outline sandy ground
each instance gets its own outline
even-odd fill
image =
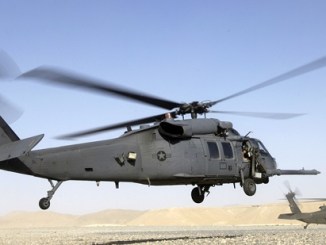
[[[80,215],[62,214],[49,211],[42,211],[30,212],[18,211],[10,213],[0,217],[0,229],[11,228],[34,228],[41,227],[45,228],[60,227],[77,227],[104,226],[145,227],[171,226],[176,227],[180,226],[185,227],[193,227],[197,226],[201,227],[242,226],[254,226],[271,225],[275,226],[290,225],[300,225],[304,223],[294,220],[282,220],[277,217],[283,213],[289,213],[290,211],[287,202],[282,203],[259,205],[220,207],[173,208],[141,211],[133,210],[112,210],[110,209],[88,214]],[[317,202],[315,203],[302,203],[302,212],[308,212],[317,211],[319,206],[325,204]]]
[[[312,244],[325,244],[326,240],[326,227],[313,225],[306,230],[301,226],[244,226],[224,227],[220,226],[216,227],[122,227],[95,227],[73,228],[48,228],[0,229],[0,244],[69,244],[88,244],[92,245],[131,244],[207,244],[303,244],[307,245]]]
[[[308,245],[317,244],[326,244],[326,225],[310,225],[307,230],[303,229],[304,223],[294,220],[278,220],[279,213],[289,213],[289,208],[286,202],[279,204],[206,208],[173,208],[157,210],[140,211],[130,210],[106,210],[84,215],[71,215],[55,213],[50,211],[30,212],[14,212],[0,217],[0,245],[5,244],[37,245],[42,244],[79,244],[100,245],[123,244],[214,244],[274,244]],[[317,203],[305,203],[301,209],[306,212],[316,211],[321,204]]]

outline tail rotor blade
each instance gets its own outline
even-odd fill
[[[23,111],[19,108],[13,105],[12,104],[2,97],[0,97],[0,116],[4,118],[7,123],[12,123],[19,119],[19,118],[23,113]]]
[[[290,185],[289,181],[285,180],[287,181],[284,181],[284,183],[285,187],[289,190],[288,191],[293,193],[293,192]]]
[[[0,53],[0,79],[13,79],[20,75],[21,73],[21,72],[18,66],[15,62],[5,51],[1,50]]]

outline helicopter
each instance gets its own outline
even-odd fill
[[[275,160],[260,140],[239,134],[231,122],[206,117],[206,113],[224,113],[278,119],[286,119],[302,115],[293,113],[274,113],[252,112],[217,111],[209,110],[212,106],[233,98],[289,79],[326,66],[326,57],[324,57],[236,93],[215,101],[181,103],[128,89],[60,69],[46,66],[42,66],[20,74],[15,80],[30,80],[43,82],[112,95],[162,108],[167,110],[161,114],[73,133],[63,135],[59,138],[69,139],[123,128],[127,128],[119,138],[98,141],[38,150],[32,150],[43,138],[44,134],[35,136],[25,139],[20,139],[4,119],[0,117],[0,169],[47,179],[52,188],[47,192],[47,196],[40,199],[39,204],[40,208],[44,210],[48,209],[52,198],[62,183],[69,180],[92,181],[109,181],[115,183],[115,187],[119,188],[119,182],[131,182],[150,186],[173,185],[192,185],[191,198],[196,203],[202,203],[212,187],[227,184],[240,184],[246,195],[253,196],[256,192],[256,185],[261,184],[268,184],[270,177],[277,175],[316,175],[321,173],[314,169],[284,170],[278,168]],[[136,130],[132,126],[140,126]],[[189,114],[190,118],[184,118]]]
[[[278,218],[280,219],[293,220],[297,220],[301,221],[305,223],[304,229],[308,229],[306,228],[311,224],[326,224],[326,206],[324,205],[320,206],[318,211],[306,213],[301,212],[301,211],[298,205],[295,197],[296,193],[297,192],[294,192],[290,189],[288,193],[285,195],[289,203],[289,205],[291,212],[292,213],[280,214]],[[326,199],[324,198],[315,198],[312,200],[317,201],[317,200],[321,201],[325,201]],[[311,198],[307,199],[311,201]]]

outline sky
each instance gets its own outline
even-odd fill
[[[144,0],[104,1],[14,1],[0,1],[0,49],[9,54],[23,72],[44,65],[54,66],[146,93],[179,102],[214,100],[220,99],[326,55],[325,1],[290,0],[286,1],[215,1],[173,0],[155,1]],[[50,210],[63,213],[81,214],[108,209],[137,209],[142,210],[181,207],[211,207],[244,204],[255,205],[280,201],[287,190],[283,183],[288,180],[293,189],[298,188],[304,197],[325,197],[326,171],[325,147],[326,103],[326,67],[290,80],[223,102],[212,109],[219,110],[306,113],[302,116],[288,120],[270,120],[227,115],[210,114],[210,117],[232,122],[235,128],[243,135],[252,130],[251,136],[261,140],[278,163],[278,167],[284,169],[317,169],[323,173],[317,176],[274,176],[268,185],[258,185],[256,196],[250,197],[246,196],[240,186],[226,185],[211,188],[211,192],[201,205],[192,202],[190,195],[193,186],[167,186],[159,187],[125,183],[121,183],[120,189],[115,189],[114,183],[102,182],[98,188],[95,182],[67,181],[59,188],[51,202]],[[57,135],[163,113],[162,109],[109,96],[47,85],[34,81],[15,81],[5,80],[0,82],[0,96],[18,107],[24,112],[21,117],[10,125],[21,139],[44,133],[45,137],[34,149],[40,149],[84,142],[114,138],[122,134],[123,129],[70,141],[56,140]],[[50,187],[48,180],[0,171],[0,215],[19,210],[38,211],[38,200],[45,196]]]

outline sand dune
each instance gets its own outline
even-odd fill
[[[213,226],[246,225],[275,225],[300,224],[299,221],[278,220],[278,214],[290,212],[287,203],[279,203],[275,204],[250,206],[231,206],[227,207],[197,208],[174,208],[144,211],[130,210],[107,210],[80,216],[56,213],[49,211],[27,212],[14,212],[4,216],[0,217],[0,228],[21,228],[44,227],[74,227],[97,226]],[[308,203],[303,203],[301,206],[303,212],[315,211],[324,203],[313,202]]]

